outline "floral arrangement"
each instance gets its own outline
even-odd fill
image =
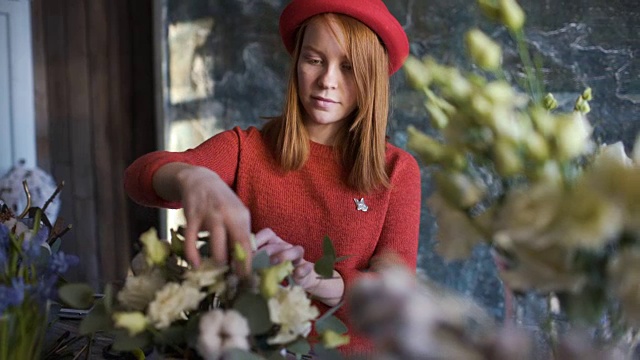
[[[155,229],[151,229],[141,235],[142,251],[132,262],[132,272],[121,289],[115,293],[108,287],[103,298],[94,303],[91,291],[83,285],[74,284],[61,289],[61,297],[68,303],[80,308],[93,307],[80,326],[80,334],[89,334],[98,331],[106,331],[114,336],[113,350],[142,354],[151,350],[178,358],[227,359],[284,359],[286,352],[300,356],[312,350],[329,358],[340,358],[335,348],[348,342],[345,326],[330,311],[321,316],[304,290],[290,279],[293,269],[290,261],[271,266],[267,253],[259,251],[253,256],[251,276],[240,278],[231,266],[216,265],[207,257],[198,268],[189,267],[185,260],[181,232],[172,231],[171,242],[159,239]],[[327,238],[325,242],[325,256],[315,266],[319,274],[332,274],[335,255],[331,241]],[[233,254],[236,260],[245,260],[247,254],[237,245]],[[208,255],[208,246],[199,249],[203,256]]]
[[[486,16],[506,27],[518,48],[525,76],[520,86],[512,86],[502,66],[502,48],[478,28],[468,31],[465,38],[466,47],[477,71],[469,72],[441,64],[430,58],[409,58],[404,67],[410,84],[425,96],[425,104],[434,132],[430,135],[413,127],[409,128],[409,146],[433,171],[435,189],[426,202],[436,218],[438,250],[446,259],[465,259],[477,244],[489,244],[494,252],[501,276],[507,287],[517,292],[549,295],[549,309],[567,315],[571,323],[592,326],[606,318],[614,340],[640,321],[640,204],[640,142],[636,142],[631,157],[627,156],[622,144],[598,144],[592,137],[592,129],[586,117],[593,91],[588,87],[579,97],[570,111],[560,111],[552,94],[545,94],[541,80],[528,52],[523,29],[525,14],[515,0],[478,0],[479,7]]]
[[[69,228],[62,228],[58,222],[52,226],[44,212],[51,199],[55,197],[60,187],[57,190],[42,208],[32,207],[29,189],[25,181],[23,184],[28,201],[26,209],[20,215],[15,215],[8,206],[0,201],[0,276],[0,359],[39,359],[48,322],[49,304],[57,299],[57,290],[61,281],[61,276],[72,266],[78,263],[79,259],[75,256],[66,254],[60,249],[61,237]]]

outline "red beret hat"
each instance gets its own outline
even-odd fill
[[[308,18],[323,13],[337,13],[350,16],[362,22],[375,32],[381,39],[387,51],[389,58],[389,75],[395,73],[403,64],[409,53],[409,45],[406,33],[398,21],[388,10],[382,0],[293,0],[284,9],[280,17],[279,29],[283,42],[289,53],[293,53],[295,45],[295,36],[300,25]]]

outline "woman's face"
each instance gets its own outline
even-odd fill
[[[303,117],[307,129],[312,141],[328,145],[332,144],[336,134],[342,123],[357,107],[356,85],[351,63],[345,51],[340,44],[343,39],[343,35],[338,26],[333,27],[334,31],[323,21],[311,21],[305,31],[297,67],[299,97],[304,110]]]

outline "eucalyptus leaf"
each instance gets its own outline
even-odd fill
[[[330,239],[328,235],[326,235],[323,240],[323,256],[330,257],[335,260],[336,256],[335,248],[334,248],[332,240]]]
[[[323,321],[324,319],[329,317],[333,315],[343,304],[345,302],[341,302],[339,303],[330,309],[326,311],[323,315],[316,320],[316,323],[319,322]]]
[[[326,331],[331,330],[339,334],[343,334],[347,332],[347,328],[345,324],[335,316],[327,316],[329,317],[324,317],[315,322],[315,327],[317,332],[321,333]]]
[[[277,351],[272,351],[272,352],[265,355],[267,360],[285,360],[285,358],[278,349]]]
[[[333,276],[333,272],[335,263],[335,259],[323,256],[314,264],[314,268],[315,272],[323,278],[330,278]]]
[[[234,309],[239,312],[247,319],[252,335],[262,334],[267,332],[272,328],[273,324],[270,319],[268,306],[266,301],[261,295],[250,293],[244,293],[239,295],[233,305]]]
[[[324,360],[343,360],[345,359],[339,351],[335,349],[329,349],[325,347],[320,343],[314,345],[314,352],[317,358]]]
[[[309,343],[306,339],[302,338],[298,338],[297,340],[292,343],[287,345],[286,348],[289,351],[296,354],[307,354],[311,351],[311,347]]]
[[[58,291],[58,294],[61,300],[66,304],[76,309],[88,309],[93,305],[95,300],[93,291],[91,287],[86,284],[82,283],[72,283],[70,284],[66,284],[61,286]]]
[[[222,359],[227,360],[264,360],[263,358],[254,353],[245,350],[237,349],[231,349],[229,350],[224,352]]]
[[[61,247],[62,241],[60,237],[58,237],[50,246],[52,254],[53,253],[57,253]]]
[[[94,333],[100,331],[107,331],[112,329],[112,321],[110,315],[105,308],[104,301],[101,299],[95,302],[95,304],[92,309],[81,322],[79,328],[79,333],[82,335],[86,335]]]
[[[252,267],[254,271],[256,271],[267,268],[271,265],[269,256],[266,251],[262,250],[259,250],[254,256],[252,262]]]
[[[184,325],[173,325],[168,328],[164,329],[160,332],[156,334],[154,341],[159,342],[163,344],[170,345],[177,345],[185,343],[186,339],[186,334],[185,336],[186,328],[186,324]]]

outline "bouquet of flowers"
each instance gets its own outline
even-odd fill
[[[50,302],[57,299],[57,291],[63,274],[73,265],[77,264],[79,260],[76,256],[66,254],[60,249],[61,237],[68,229],[58,226],[52,226],[44,212],[50,200],[41,208],[31,206],[30,200],[22,214],[16,215],[0,200],[0,275],[0,359],[34,359],[39,358],[46,329],[48,325],[48,310]],[[26,181],[23,185],[28,200],[31,198]],[[55,197],[59,189],[51,198]]]
[[[494,251],[501,275],[507,287],[518,292],[546,294],[553,298],[554,309],[569,316],[571,324],[594,325],[606,318],[612,340],[640,322],[640,205],[640,145],[637,141],[630,159],[620,142],[612,145],[598,144],[592,137],[592,129],[587,119],[592,92],[589,87],[579,96],[570,111],[560,111],[552,94],[546,94],[528,52],[523,30],[525,14],[515,0],[478,0],[479,7],[489,18],[505,25],[517,45],[525,75],[520,87],[512,86],[502,67],[502,48],[478,28],[468,31],[465,40],[467,50],[478,71],[466,73],[456,68],[440,64],[431,58],[410,58],[404,66],[411,85],[425,95],[425,106],[434,129],[431,135],[409,127],[409,146],[433,171],[435,190],[428,199],[428,206],[436,217],[438,250],[446,259],[465,259],[477,244],[489,244]]]
[[[90,289],[74,284],[61,290],[61,296],[69,303],[79,308],[94,306],[80,326],[80,333],[87,334],[98,331],[107,331],[114,336],[113,350],[142,352],[152,350],[179,358],[228,359],[284,359],[286,352],[299,355],[309,353],[313,342],[313,351],[331,358],[338,358],[337,352],[333,348],[348,342],[345,326],[329,312],[321,316],[304,290],[290,279],[293,267],[290,261],[271,266],[266,252],[260,251],[255,254],[252,264],[253,271],[248,278],[241,278],[228,266],[217,265],[206,258],[198,268],[189,267],[184,258],[183,239],[179,232],[172,231],[171,242],[159,239],[155,229],[151,229],[141,235],[142,251],[132,262],[132,275],[127,278],[123,287],[115,295],[109,286],[106,290],[104,297],[93,304]],[[319,274],[331,274],[336,260],[331,241],[327,238],[325,242],[325,256],[316,268]],[[235,246],[234,254],[235,260],[243,260],[247,255],[240,246]],[[199,249],[203,256],[209,255],[207,245]],[[314,327],[315,338],[309,338]],[[329,265],[328,269],[320,268]]]

